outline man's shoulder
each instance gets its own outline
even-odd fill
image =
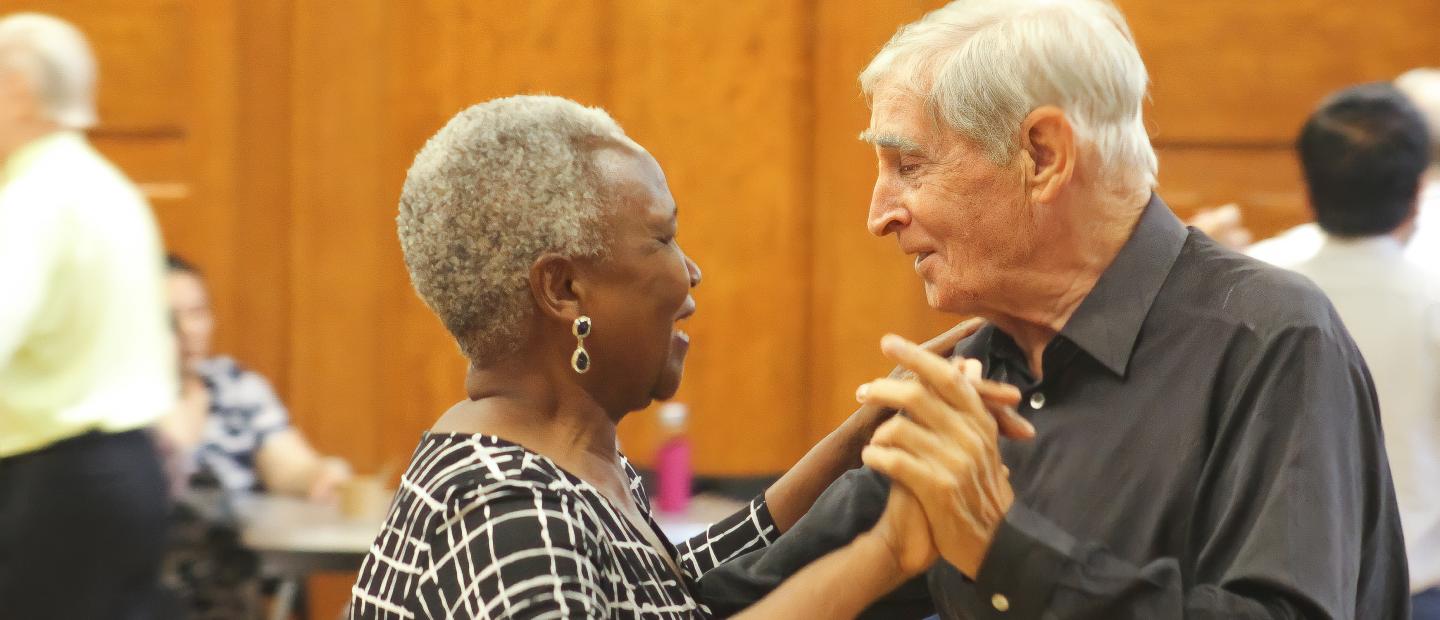
[[[5,187],[6,193],[13,197],[87,208],[95,204],[94,196],[104,196],[107,201],[123,200],[144,202],[143,195],[135,184],[117,167],[82,138],[71,140],[58,140],[52,147],[37,155],[24,172],[9,181]]]
[[[1333,308],[1326,294],[1310,279],[1298,273],[1228,249],[1202,236],[1190,235],[1162,294],[1167,308],[1181,312],[1192,312],[1214,320],[1252,331],[1263,336],[1297,328],[1330,327],[1335,320]]]

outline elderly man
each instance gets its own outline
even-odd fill
[[[159,236],[147,204],[133,185],[89,146],[80,131],[94,124],[94,61],[84,37],[71,25],[46,15],[20,14],[0,19],[0,292],[0,615],[9,618],[151,618],[155,580],[162,552],[167,490],[156,451],[145,429],[172,406],[177,392],[175,351],[168,327]]]
[[[883,508],[890,480],[918,490],[941,558],[922,581],[905,585],[871,610],[879,617],[916,617],[937,610],[943,618],[1134,618],[1231,617],[1403,618],[1409,615],[1403,542],[1369,372],[1326,297],[1305,279],[1226,250],[1182,225],[1153,192],[1157,164],[1140,117],[1148,77],[1124,20],[1114,7],[1098,0],[968,0],[950,4],[901,29],[860,76],[873,113],[862,138],[875,146],[880,166],[867,223],[876,235],[893,235],[923,281],[929,304],[950,313],[983,315],[992,323],[956,348],[965,364],[951,364],[892,336],[881,343],[885,353],[920,374],[921,384],[879,379],[859,389],[859,400],[907,411],[879,428],[864,457],[868,467],[845,474],[778,543],[711,572],[701,583],[706,599],[742,604],[769,590],[779,579],[869,527]],[[1014,383],[1023,392],[1022,411],[1038,432],[1029,443],[997,438],[993,421],[976,409],[967,374]]]

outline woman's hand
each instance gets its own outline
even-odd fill
[[[981,381],[977,388],[990,413],[994,416],[1002,434],[1013,439],[1028,439],[1034,436],[1034,428],[1013,410],[1020,400],[1020,391],[1013,386],[999,382]],[[862,402],[862,406],[848,419],[843,426],[856,441],[857,459],[859,450],[866,444],[879,426],[895,414],[896,409]],[[921,349],[936,356],[949,357],[959,342],[972,335],[987,323],[983,318],[976,317],[960,323],[920,345]],[[887,377],[894,380],[915,380],[915,373],[903,365],[897,365]]]
[[[973,579],[1000,524],[1014,500],[1007,470],[1000,460],[998,446],[999,427],[977,391],[980,363],[974,359],[955,364],[891,334],[881,341],[884,354],[916,373],[919,381],[876,380],[859,388],[856,398],[868,404],[906,411],[906,416],[896,416],[881,425],[862,456],[865,463],[914,493],[923,508],[940,555]]]
[[[922,507],[911,492],[900,484],[895,484],[891,487],[885,511],[870,533],[879,539],[890,550],[901,573],[906,579],[927,570],[936,560],[938,556]]]

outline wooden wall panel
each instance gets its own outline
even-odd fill
[[[854,390],[859,384],[887,373],[891,366],[879,353],[879,339],[887,332],[923,339],[955,321],[928,307],[912,264],[898,250],[892,237],[876,238],[866,229],[866,217],[875,175],[875,150],[858,140],[858,134],[869,125],[869,110],[859,91],[857,76],[899,25],[913,20],[943,3],[936,0],[889,0],[863,3],[819,3],[817,7],[812,88],[815,111],[810,225],[815,240],[811,289],[814,301],[808,321],[814,355],[803,358],[812,369],[813,412],[808,430],[812,441],[824,435],[855,409]]]
[[[705,273],[696,295],[699,310],[685,328],[694,338],[679,399],[692,405],[691,426],[697,470],[707,473],[750,474],[786,469],[804,450],[808,402],[808,342],[806,309],[810,306],[810,234],[807,221],[808,179],[800,172],[808,168],[811,111],[806,78],[809,35],[808,3],[674,2],[647,0],[614,3],[611,33],[614,49],[609,107],[628,133],[652,152],[664,169],[680,212],[680,243]],[[622,424],[624,447],[639,463],[649,462],[653,419],[639,414]]]
[[[1127,18],[1151,73],[1153,105],[1149,108],[1150,123],[1159,142],[1288,145],[1304,117],[1324,94],[1350,83],[1390,79],[1414,65],[1440,63],[1440,38],[1422,34],[1426,27],[1440,22],[1440,4],[1431,0],[1385,0],[1367,3],[1352,3],[1329,0],[1290,0],[1283,2],[1256,2],[1249,0],[1210,0],[1199,4],[1147,0],[1117,0]]]
[[[383,207],[401,172],[384,166],[389,114],[384,91],[386,12],[378,2],[333,3],[297,2],[294,8],[292,79],[292,159],[290,238],[290,403],[293,412],[320,445],[354,460],[361,469],[374,467],[386,388],[404,380],[383,375],[382,367],[392,339],[382,291],[398,257],[393,248],[389,210]]]

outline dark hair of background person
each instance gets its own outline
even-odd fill
[[[1411,101],[1390,83],[1370,83],[1344,89],[1327,98],[1303,125],[1296,145],[1301,162],[1312,208],[1319,226],[1329,234],[1342,237],[1357,237],[1387,234],[1398,228],[1413,214],[1421,177],[1429,163],[1430,139],[1425,122]]]
[[[201,270],[193,263],[174,253],[168,253],[165,258],[167,270],[173,272],[177,272],[191,274],[198,276],[202,275]]]

